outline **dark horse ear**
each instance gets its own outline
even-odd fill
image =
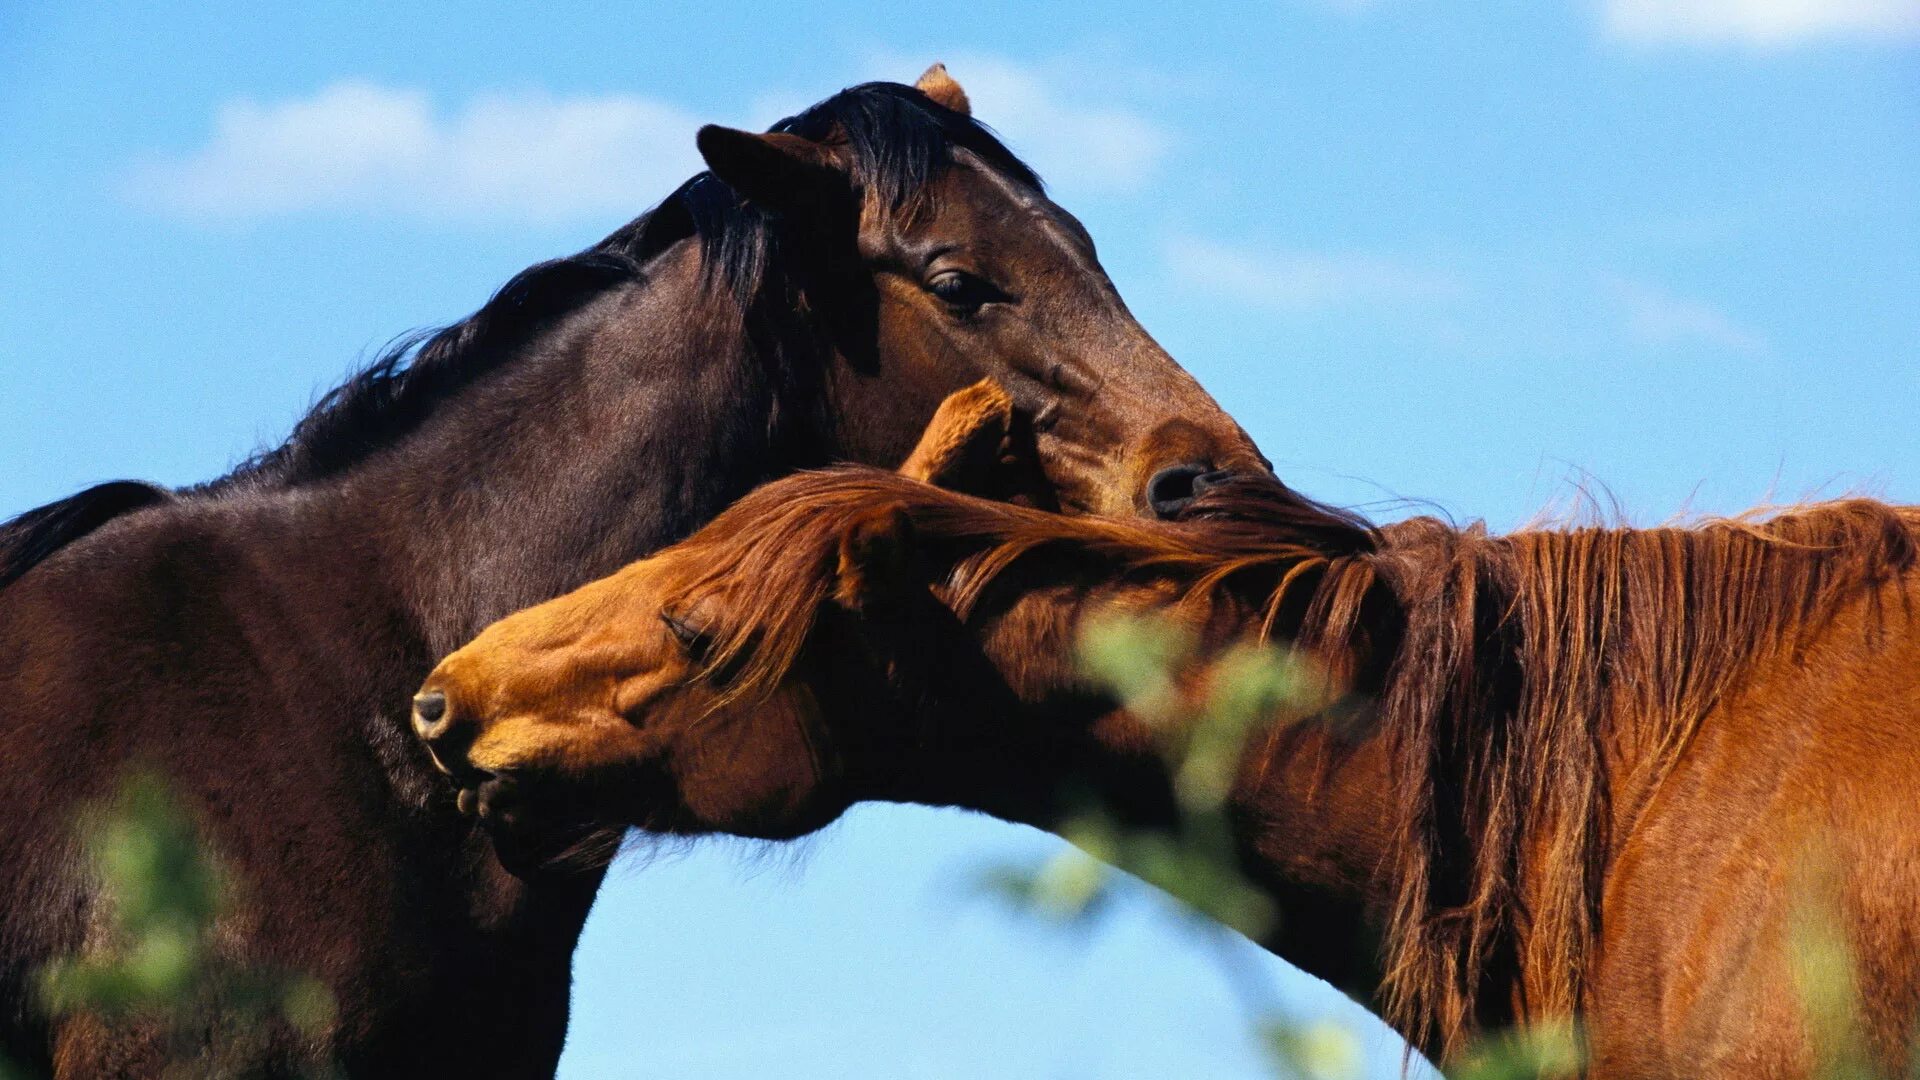
[[[854,612],[866,612],[898,602],[912,589],[924,587],[925,582],[915,574],[917,562],[913,527],[904,505],[896,503],[872,510],[853,520],[839,541],[834,600]]]
[[[710,124],[699,130],[696,141],[699,150],[712,173],[750,202],[763,209],[784,215],[805,216],[846,198],[849,191],[849,177],[844,163],[834,149],[809,139],[785,133],[757,134]]]
[[[936,103],[963,115],[971,115],[970,101],[960,84],[952,78],[943,63],[936,62],[923,73],[915,83],[915,87]]]

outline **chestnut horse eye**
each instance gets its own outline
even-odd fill
[[[986,304],[1008,299],[1007,295],[989,282],[978,276],[961,270],[946,270],[937,274],[927,282],[926,287],[931,294],[959,313],[971,314]]]
[[[711,638],[701,630],[685,620],[670,613],[662,612],[660,618],[688,657],[698,663],[705,663],[711,648]]]

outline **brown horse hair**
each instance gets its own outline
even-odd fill
[[[1636,765],[1652,783],[1674,763],[1705,716],[1760,662],[1791,656],[1845,604],[1920,566],[1920,510],[1855,498],[1663,527],[1539,526],[1502,536],[1424,516],[1376,529],[1353,515],[1319,506],[1272,482],[1238,482],[1202,495],[1181,524],[1062,516],[957,495],[872,469],[835,469],[792,478],[777,486],[777,499],[745,499],[690,542],[705,565],[675,602],[692,603],[723,581],[754,583],[748,594],[729,597],[727,625],[714,627],[709,670],[730,672],[729,702],[771,694],[796,662],[831,591],[839,531],[863,513],[899,506],[928,548],[943,544],[945,599],[962,615],[1039,552],[1070,553],[1089,575],[1178,583],[1177,603],[1202,607],[1251,597],[1259,636],[1280,638],[1349,673],[1371,641],[1394,642],[1373,694],[1394,777],[1381,1006],[1414,1046],[1447,1059],[1477,1029],[1519,1007],[1530,1017],[1573,1017],[1582,1009],[1595,937],[1611,807],[1605,744],[1614,718],[1650,717],[1650,730],[1634,731]]]

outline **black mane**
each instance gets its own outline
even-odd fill
[[[780,263],[776,224],[707,171],[686,181],[660,204],[585,251],[532,266],[515,276],[469,318],[444,328],[408,335],[316,403],[281,446],[255,455],[226,476],[188,492],[214,494],[238,488],[293,486],[334,476],[413,430],[438,404],[515,356],[531,337],[612,287],[642,281],[647,262],[681,240],[697,236],[710,282],[723,286],[746,305],[766,290]],[[854,184],[898,208],[912,203],[958,148],[966,149],[1017,183],[1040,191],[1040,179],[980,124],[901,84],[875,82],[846,89],[770,129],[818,140],[836,135],[847,142]],[[0,524],[0,586],[116,514],[161,500],[164,488],[105,485]]]
[[[514,277],[468,320],[401,340],[348,382],[328,393],[296,427],[285,445],[251,459],[222,483],[263,477],[291,485],[332,475],[414,427],[434,405],[511,356],[529,336],[613,286],[642,279],[646,262],[685,238],[698,237],[709,276],[747,303],[764,288],[778,261],[778,233],[773,221],[708,171],[690,178],[657,206],[582,253],[536,265]],[[896,208],[911,202],[946,163],[955,147],[967,149],[1017,182],[1039,191],[1040,179],[977,121],[938,105],[914,88],[878,81],[849,88],[770,129],[821,141],[837,133],[849,145],[853,182]]]
[[[88,534],[115,517],[142,508],[171,502],[175,497],[169,489],[140,482],[120,480],[96,485],[65,499],[39,507],[0,525],[0,589],[4,588],[61,547]]]

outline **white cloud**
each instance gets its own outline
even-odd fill
[[[1641,343],[1660,346],[1702,343],[1734,351],[1752,353],[1764,351],[1768,344],[1762,335],[1709,305],[1674,295],[1639,282],[1616,277],[1607,280],[1607,290],[1618,305],[1629,337]]]
[[[1636,44],[1739,45],[1762,48],[1783,48],[1814,40],[1840,38],[1920,38],[1920,0],[1603,0],[1602,16],[1607,34],[1616,39]]]
[[[1275,309],[1309,311],[1364,304],[1391,303],[1428,303],[1459,298],[1466,290],[1455,276],[1386,258],[1362,254],[1248,249],[1193,237],[1175,237],[1165,245],[1166,266],[1173,276],[1188,284],[1217,291],[1242,302]]]
[[[430,219],[552,221],[636,213],[702,167],[692,139],[702,119],[671,103],[629,93],[563,98],[537,92],[484,95],[442,109],[422,90],[344,79],[305,97],[266,102],[240,98],[219,106],[208,141],[190,152],[154,156],[136,164],[124,187],[129,200],[158,210],[200,219],[242,220],[311,212],[382,212]],[[1151,179],[1172,143],[1165,129],[1136,112],[1082,95],[1072,79],[987,56],[963,56],[954,65],[980,115],[1049,180],[1070,191],[1128,191]],[[810,103],[821,95],[768,94],[755,101],[757,128]],[[919,68],[891,57],[879,77],[910,80]]]
[[[477,97],[442,115],[424,92],[359,81],[340,81],[308,97],[269,103],[239,100],[220,106],[209,142],[191,153],[141,162],[128,180],[128,197],[159,209],[202,218],[253,218],[309,211],[374,210],[434,218],[552,221],[592,215],[637,213],[701,167],[692,139],[699,120],[670,103],[634,95],[559,98],[537,93]]]

